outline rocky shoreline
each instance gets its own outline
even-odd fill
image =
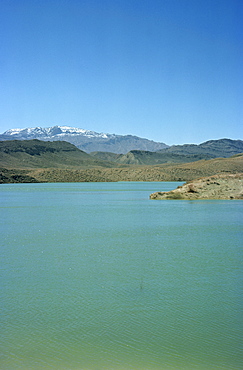
[[[243,173],[238,173],[236,174],[220,174],[201,178],[188,182],[174,190],[167,192],[156,192],[150,195],[150,199],[171,199],[186,199],[190,200],[205,199],[243,199]]]

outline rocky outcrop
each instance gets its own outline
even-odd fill
[[[150,195],[150,199],[186,199],[190,200],[203,199],[243,199],[243,173],[238,173],[236,174],[220,174],[208,177],[201,178],[188,182],[174,190],[167,192],[157,192]]]

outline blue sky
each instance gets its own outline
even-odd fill
[[[243,95],[242,45],[243,35],[243,0],[0,0],[0,133],[8,129],[41,126],[67,125],[102,132],[121,134],[131,134],[169,144],[198,143],[208,140],[222,138],[242,139]]]

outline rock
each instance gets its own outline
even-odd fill
[[[187,199],[191,200],[202,199],[243,199],[243,173],[238,173],[236,174],[220,174],[208,177],[201,178],[188,182],[174,190],[167,192],[157,192],[150,195],[150,199]]]

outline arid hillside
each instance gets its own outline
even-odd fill
[[[153,166],[134,166],[107,168],[103,167],[81,168],[40,168],[24,169],[2,168],[0,171],[0,183],[19,182],[102,182],[125,181],[190,181],[200,177],[211,176],[217,174],[234,174],[243,172],[243,155],[237,155],[229,158],[220,158],[209,160],[203,160],[191,163],[167,165],[169,164]]]
[[[78,168],[76,167],[90,168],[99,166],[102,167],[114,167],[114,163],[104,161],[94,157],[79,149],[74,145],[64,141],[56,141],[52,142],[48,141],[42,141],[36,139],[32,140],[24,140],[0,141],[0,167],[11,169],[52,168]]]

